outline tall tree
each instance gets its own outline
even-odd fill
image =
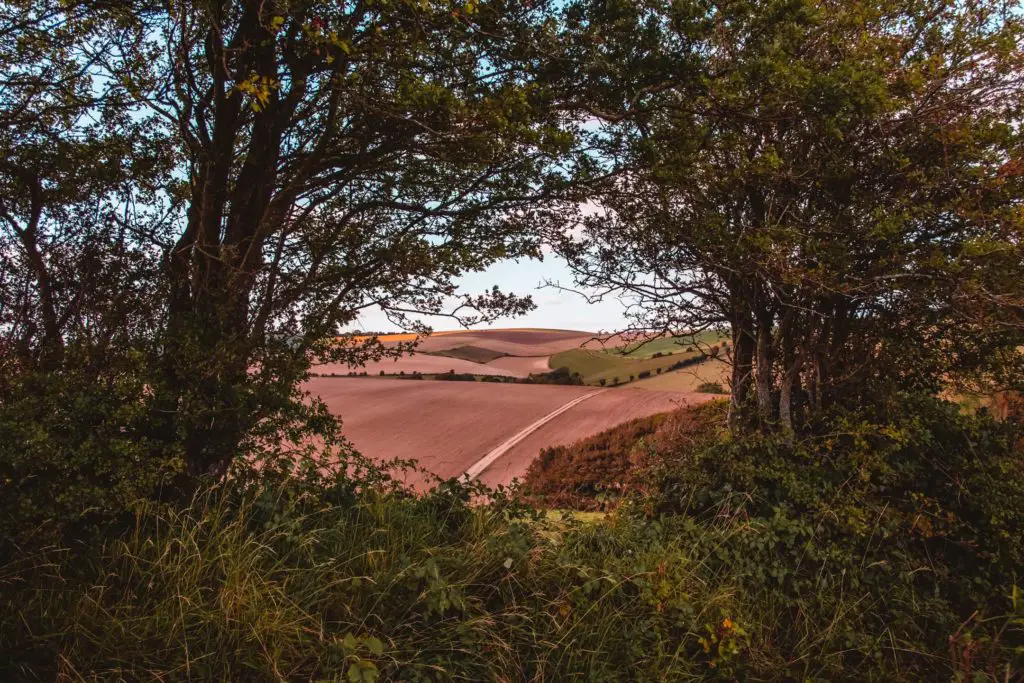
[[[1024,297],[1018,273],[1022,263],[1020,144],[1022,63],[1020,18],[1006,2],[884,1],[831,3],[814,0],[784,0],[776,2],[648,3],[632,13],[638,26],[652,27],[663,35],[659,45],[691,45],[690,51],[660,50],[661,70],[698,63],[702,80],[655,79],[617,110],[595,105],[591,111],[605,122],[593,139],[619,173],[593,198],[604,209],[583,220],[583,232],[561,237],[561,248],[584,285],[632,294],[637,328],[659,333],[719,327],[731,330],[733,425],[793,430],[796,410],[808,417],[833,404],[861,404],[883,385],[932,391],[963,362],[984,360],[981,347],[1012,349],[1018,341]],[[579,10],[595,19],[578,25],[581,32],[601,35],[604,43],[630,40],[620,18],[609,22],[606,2]]]
[[[295,400],[295,386],[311,359],[326,354],[355,359],[375,350],[320,343],[367,306],[378,305],[400,322],[410,313],[448,311],[459,273],[482,268],[499,258],[537,255],[538,245],[524,230],[553,160],[568,142],[534,77],[540,46],[553,39],[545,3],[520,0],[453,2],[449,0],[306,1],[196,1],[140,5],[138,28],[120,39],[123,50],[104,64],[173,135],[182,164],[180,194],[185,206],[177,234],[164,247],[163,272],[169,292],[161,341],[160,376],[154,385],[165,438],[183,441],[191,473],[221,475],[251,429],[276,407]],[[456,307],[487,316],[522,311],[530,301],[493,292],[455,302]]]
[[[397,324],[417,329],[416,313],[451,315],[463,323],[523,312],[532,301],[495,290],[467,296],[457,294],[457,277],[501,259],[539,256],[539,239],[532,228],[540,203],[564,183],[574,121],[550,105],[551,92],[539,80],[547,48],[558,40],[550,3],[531,0],[188,0],[9,2],[0,3],[0,33],[5,71],[0,107],[5,160],[0,168],[0,259],[4,260],[0,317],[7,369],[60,372],[66,346],[131,350],[145,358],[143,392],[133,400],[151,409],[145,438],[182,454],[190,474],[222,476],[236,455],[254,447],[264,432],[307,412],[300,384],[312,361],[331,359],[358,362],[403,350],[334,338],[361,310],[378,306]]]

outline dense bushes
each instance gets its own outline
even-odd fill
[[[678,448],[711,438],[717,431],[717,426],[724,424],[725,403],[715,403],[687,407],[673,413],[664,413],[631,420],[599,434],[568,445],[544,448],[530,466],[524,482],[523,491],[532,502],[551,507],[568,507],[585,510],[604,508],[637,484],[635,476],[649,466],[652,455],[670,448]]]
[[[827,659],[801,665],[799,677],[835,677],[842,671],[879,672],[891,663],[891,676],[905,680],[941,680],[958,673],[974,673],[978,680],[1012,680],[1023,673],[1024,631],[999,616],[1021,607],[1016,592],[1024,565],[1024,460],[1013,449],[1015,427],[960,413],[956,405],[914,395],[901,395],[856,414],[839,415],[793,447],[767,437],[717,441],[694,448],[670,448],[647,474],[653,483],[637,501],[636,513],[675,520],[697,552],[710,551],[705,525],[724,519],[743,520],[740,529],[710,552],[712,565],[737,577],[744,593],[761,605],[772,605],[789,625],[773,634],[778,655],[791,661],[806,654],[808,645],[844,652],[830,666]]]
[[[434,379],[446,381],[460,381],[475,382],[477,379],[476,375],[469,373],[455,373],[453,369],[448,372],[435,375]]]
[[[143,357],[127,353],[103,360],[107,366],[101,371],[92,370],[90,359],[83,357],[70,360],[62,373],[10,372],[0,378],[0,556],[7,554],[14,545],[55,543],[60,537],[82,532],[101,521],[128,511],[139,498],[156,498],[165,496],[185,467],[179,453],[167,448],[151,437],[148,401],[150,397],[139,370]]]

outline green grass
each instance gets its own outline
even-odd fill
[[[685,352],[687,348],[696,349],[701,348],[705,350],[709,347],[730,339],[728,333],[709,330],[691,336],[667,337],[660,337],[649,341],[632,343],[612,349],[605,349],[606,353],[621,354],[634,358],[645,358],[650,357],[657,353],[678,353]]]
[[[580,373],[586,385],[599,385],[603,378],[608,386],[614,385],[616,377],[620,384],[629,382],[632,375],[635,381],[642,372],[649,372],[655,377],[659,368],[664,371],[669,367],[680,361],[698,357],[701,353],[696,351],[688,353],[682,351],[656,358],[652,357],[632,357],[606,351],[582,349],[573,349],[553,355],[550,361],[551,367],[568,367],[570,371]]]

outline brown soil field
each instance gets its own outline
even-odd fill
[[[386,374],[398,374],[403,371],[407,374],[418,372],[425,374],[445,373],[452,369],[457,373],[468,373],[480,375],[496,375],[522,377],[529,373],[519,373],[499,367],[456,358],[437,356],[420,353],[398,359],[385,359],[354,368],[341,364],[330,363],[313,366],[312,372],[317,375],[347,375],[350,371],[361,372],[365,371],[369,375],[378,375],[382,369]]]
[[[545,355],[543,356],[507,356],[496,359],[487,363],[488,367],[500,369],[513,373],[522,373],[522,375],[547,373],[551,370],[549,363],[550,356]]]
[[[522,476],[542,447],[570,443],[633,418],[671,410],[681,405],[710,399],[704,395],[622,389],[602,391],[584,387],[548,385],[522,385],[357,378],[320,378],[311,379],[305,387],[322,398],[333,412],[342,416],[344,433],[363,454],[379,460],[396,458],[417,460],[423,468],[443,478],[459,476],[501,444],[569,402],[586,395],[596,394],[549,421],[511,448],[482,473],[481,480],[492,485],[509,483],[513,477]],[[407,481],[423,486],[424,478],[409,474]]]
[[[526,385],[357,378],[313,378],[306,384],[306,388],[323,399],[332,412],[342,417],[344,433],[363,454],[379,460],[398,458],[418,460],[421,466],[443,478],[458,477],[493,448],[528,425],[568,402],[593,390],[582,387],[546,385]],[[411,477],[410,483],[423,483],[418,477]]]

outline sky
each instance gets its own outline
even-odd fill
[[[572,275],[564,261],[555,255],[547,253],[543,260],[502,261],[481,272],[468,274],[460,282],[460,293],[478,294],[496,285],[504,292],[522,295],[531,294],[537,307],[534,311],[520,317],[499,319],[490,325],[479,325],[475,327],[531,327],[582,330],[592,332],[616,331],[625,328],[624,304],[615,298],[590,305],[580,294],[542,286],[545,281],[557,282],[567,287],[574,285]],[[397,331],[380,310],[367,310],[350,327],[364,330],[385,331]],[[435,330],[453,329],[458,326],[451,319],[422,317],[421,320],[433,326]]]

